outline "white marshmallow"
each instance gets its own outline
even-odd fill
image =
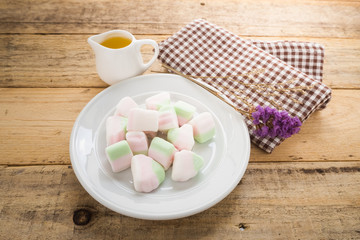
[[[106,136],[107,146],[111,145],[115,143],[125,139],[126,130],[127,124],[127,118],[122,117],[118,116],[111,116],[107,118],[106,123]]]
[[[117,116],[121,116],[128,117],[130,110],[134,108],[138,108],[138,104],[130,97],[127,96],[127,97],[122,98],[119,102],[116,107],[115,114],[113,115]]]
[[[170,94],[167,92],[162,92],[153,96],[149,97],[145,100],[146,108],[152,110],[157,110],[161,108],[162,106],[170,104]]]
[[[188,124],[185,124],[179,128],[170,129],[168,132],[167,137],[168,141],[170,141],[179,151],[182,150],[192,150],[193,147],[195,143],[193,133],[193,129],[192,125]]]
[[[193,152],[187,150],[183,150],[179,152],[175,152],[172,171],[172,176],[171,176],[173,181],[186,181],[194,177],[198,174],[198,172],[202,167],[204,163],[203,158]]]
[[[131,110],[130,110],[127,127],[128,132],[129,131],[151,131],[155,132],[158,131],[158,112],[153,110],[147,110],[139,108],[135,108]]]

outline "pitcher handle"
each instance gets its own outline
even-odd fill
[[[154,48],[154,54],[152,58],[149,62],[148,62],[144,64],[143,62],[143,67],[144,71],[150,67],[153,64],[157,57],[159,53],[159,48],[157,43],[156,42],[156,41],[149,39],[139,39],[141,40],[137,40],[136,42],[139,54],[141,55],[140,50],[141,46],[147,44],[152,45]],[[141,57],[140,61],[141,59],[141,63],[142,62],[142,58]]]

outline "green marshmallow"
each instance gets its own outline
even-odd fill
[[[124,130],[125,134],[127,129],[128,118],[123,117],[119,117],[121,118],[120,123],[120,128]]]
[[[161,102],[156,105],[157,110],[159,110],[164,107],[171,106],[170,104],[170,100],[165,100]]]
[[[163,167],[157,162],[154,160],[152,160],[152,169],[156,176],[157,176],[159,183],[159,184],[163,182],[165,178],[165,171]]]
[[[167,141],[159,137],[155,137],[151,142],[149,149],[151,148],[159,152],[161,152],[168,156],[172,155],[175,150],[175,149],[174,145]]]
[[[203,143],[211,139],[215,134],[215,128],[212,128],[212,129],[205,133],[196,135],[194,137],[195,140],[200,143]]]
[[[123,140],[121,141],[111,145],[106,148],[106,152],[109,158],[109,160],[113,161],[119,158],[132,153],[129,145],[127,141],[125,140]]]
[[[161,105],[161,107],[157,110],[160,112],[175,112],[174,107],[172,105],[168,104],[166,105]]]
[[[197,172],[198,171],[201,169],[204,164],[204,162],[203,158],[195,153],[193,153],[193,156],[194,168]]]
[[[174,105],[174,108],[177,115],[181,117],[186,119],[190,119],[193,115],[196,110],[197,109],[193,106],[185,102],[181,101],[177,101]]]
[[[179,132],[179,128],[172,128],[174,129],[170,129],[167,134],[167,137],[168,141],[173,142],[175,142],[178,138]]]

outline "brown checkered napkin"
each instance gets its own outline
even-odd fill
[[[329,102],[331,95],[331,89],[321,83],[323,51],[321,45],[296,42],[262,42],[245,40],[215,25],[201,19],[194,21],[169,38],[159,44],[160,51],[159,58],[163,63],[186,75],[190,75],[197,81],[216,89],[235,107],[249,112],[250,105],[257,107],[257,105],[274,107],[280,110],[285,110],[292,116],[296,116],[303,122],[316,110],[324,106]],[[251,139],[259,147],[269,153],[285,139],[279,138],[261,138],[254,134],[255,128],[250,119],[246,119]],[[305,72],[318,80],[311,79]],[[294,66],[289,65],[286,61]]]
[[[317,43],[308,42],[288,41],[261,41],[251,39],[253,40],[244,40],[249,41],[257,47],[282,60],[288,64],[298,69],[307,75],[311,78],[315,80],[322,81],[323,72],[324,54],[324,50],[323,46]]]
[[[245,40],[253,44],[257,47],[263,50],[285,62],[293,67],[298,69],[313,79],[322,82],[323,73],[324,53],[324,48],[321,44],[310,42],[288,41],[264,41],[256,40],[250,39],[252,40]],[[322,109],[326,107],[326,104],[319,106],[319,109]]]

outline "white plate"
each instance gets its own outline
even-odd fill
[[[73,168],[78,179],[87,192],[100,203],[112,210],[124,215],[142,219],[160,220],[180,218],[192,215],[209,208],[222,200],[237,186],[245,171],[249,160],[250,150],[250,143],[248,131],[242,116],[229,106],[199,86],[184,78],[173,74],[151,74],[124,80],[115,85],[109,87],[93,98],[82,110],[74,124],[70,141],[70,155]],[[198,113],[209,111],[214,117],[216,124],[216,136],[208,142],[196,145],[193,150],[204,158],[205,164],[196,177],[186,182],[172,182],[171,177],[171,168],[167,171],[165,180],[158,189],[150,193],[139,193],[135,191],[132,182],[131,169],[118,173],[112,173],[104,153],[105,145],[105,119],[113,113],[116,105],[120,99],[126,96],[130,96],[139,104],[144,103],[145,98],[161,91],[169,91],[173,101],[182,100],[196,106]]]

